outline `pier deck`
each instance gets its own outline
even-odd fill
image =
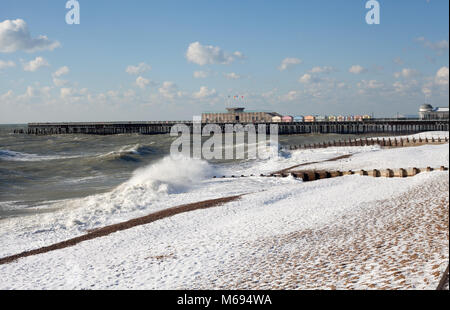
[[[269,132],[270,125],[274,124],[278,125],[279,134],[306,134],[321,133],[325,134],[329,133],[346,134],[383,133],[412,133],[428,131],[449,131],[449,120],[381,119],[371,119],[373,120],[356,121],[334,122],[329,121],[323,122],[303,122],[281,123],[251,123],[253,124],[239,123],[242,125],[254,125],[258,131],[258,124],[265,124],[267,132]],[[189,121],[161,121],[159,122],[106,122],[84,123],[29,123],[27,129],[15,130],[16,133],[21,133],[39,135],[70,134],[84,134],[103,135],[126,134],[134,133],[145,134],[165,134],[169,133],[174,125],[179,124],[187,125],[192,130],[193,122]],[[226,125],[236,125],[237,123],[220,123],[219,125],[224,133]],[[202,123],[202,127],[207,124]]]

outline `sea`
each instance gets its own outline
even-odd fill
[[[189,166],[188,174],[197,174],[195,164],[183,162],[164,162],[164,169],[158,168],[169,155],[171,145],[177,137],[166,135],[148,135],[130,134],[101,136],[93,135],[58,135],[42,136],[19,134],[14,134],[14,129],[27,127],[20,125],[0,125],[0,219],[24,216],[40,213],[53,212],[73,205],[71,201],[87,197],[110,197],[102,193],[111,193],[120,186],[136,176],[136,172],[145,168],[154,180],[169,177],[157,174],[172,174],[176,177],[177,172]],[[296,145],[375,136],[371,135],[308,134],[310,135],[279,135],[279,146]],[[238,160],[209,160],[207,164],[211,171],[232,171],[241,167],[244,160],[248,166],[252,164],[247,158]],[[136,197],[127,197],[139,204]],[[145,198],[151,200],[151,193]],[[133,191],[126,194],[133,195]],[[202,169],[201,164],[198,169]]]

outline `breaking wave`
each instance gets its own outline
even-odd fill
[[[72,225],[83,226],[89,226],[108,215],[132,212],[139,210],[153,210],[158,207],[157,202],[173,194],[183,193],[198,185],[204,180],[213,176],[216,169],[207,162],[202,160],[185,157],[174,157],[168,156],[148,166],[135,171],[129,180],[123,183],[110,192],[96,195],[80,199],[71,200],[69,204],[71,208],[79,208],[80,212],[74,211],[75,218],[72,219]],[[68,200],[63,203],[67,206]]]
[[[115,160],[136,161],[140,160],[135,156],[143,156],[155,153],[155,150],[148,145],[143,145],[138,144],[134,145],[128,145],[123,147],[118,150],[99,155],[96,157],[109,160]]]

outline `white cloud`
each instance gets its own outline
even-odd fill
[[[37,94],[36,90],[32,86],[28,86],[24,94],[17,96],[18,100],[28,100],[32,98],[37,96]]]
[[[300,94],[298,91],[292,90],[294,91],[290,91],[286,94],[280,97],[281,101],[294,101],[299,98]]]
[[[379,89],[383,87],[384,85],[383,83],[376,80],[362,80],[361,82],[357,83],[358,88],[362,91]]]
[[[88,98],[92,97],[89,93],[87,88],[79,89],[74,88],[70,87],[60,88],[60,97],[65,100],[69,102],[78,102],[84,99],[88,99]]]
[[[243,53],[239,51],[235,51],[233,54],[234,57],[238,59],[244,59],[246,58],[244,54]]]
[[[232,80],[236,80],[241,78],[241,76],[233,72],[229,73],[224,73],[224,75],[227,79]]]
[[[281,71],[287,70],[290,67],[301,64],[303,62],[301,59],[295,58],[286,58],[282,60],[281,65],[277,68]]]
[[[25,21],[21,19],[14,20],[6,20],[0,23],[0,52],[6,53],[10,53],[15,52],[20,50],[28,52],[40,51],[45,50],[52,50],[60,46],[59,42],[50,40],[45,36],[41,35],[36,38],[32,38],[27,25]]]
[[[436,42],[432,42],[427,39],[424,37],[419,37],[415,39],[417,40],[416,41],[420,43],[425,47],[436,51],[439,53],[441,53],[447,51],[449,48],[449,41],[447,40],[443,40]]]
[[[138,75],[147,72],[151,70],[151,66],[146,64],[147,63],[142,62],[136,66],[131,65],[126,68],[126,72],[131,75]]]
[[[75,94],[75,90],[72,88],[61,88],[60,90],[60,94],[61,98],[66,99]]]
[[[397,78],[402,78],[400,77],[407,78],[411,78],[419,75],[419,73],[417,70],[408,68],[403,68],[401,72],[398,72],[394,73],[394,77]]]
[[[17,96],[17,100],[22,101],[28,101],[32,99],[39,98],[43,98],[47,99],[50,98],[50,92],[52,88],[48,86],[37,88],[32,86],[28,86],[24,94],[20,95]]]
[[[448,86],[449,84],[449,68],[445,66],[445,67],[440,68],[436,74],[435,79],[435,83],[440,86]]]
[[[66,86],[69,82],[66,80],[59,79],[57,78],[53,78],[53,82],[55,86],[60,87]]]
[[[409,94],[415,93],[418,88],[419,84],[417,80],[411,80],[407,81],[398,81],[394,82],[393,87],[394,87],[394,91],[398,93]]]
[[[307,73],[300,77],[299,82],[305,84],[314,83],[318,83],[322,81],[322,79],[318,77],[312,75],[308,73]]]
[[[60,77],[69,73],[70,71],[70,69],[66,66],[62,66],[64,67],[61,67],[51,75],[54,77]]]
[[[169,81],[165,81],[164,83],[163,81],[162,87],[159,88],[159,92],[163,97],[167,99],[171,99],[171,100],[177,97],[181,97],[183,95],[182,94],[178,89],[177,85],[174,83]]]
[[[196,71],[193,73],[193,77],[198,79],[203,78],[207,78],[209,75],[209,73],[204,71]]]
[[[321,67],[318,66],[313,68],[308,72],[318,74],[323,73],[328,74],[336,71],[337,70],[333,67],[329,66],[325,66]]]
[[[217,91],[215,89],[209,90],[208,87],[204,86],[202,86],[198,92],[193,93],[193,98],[198,99],[202,99],[209,98],[213,97],[217,95]]]
[[[14,95],[14,92],[11,90],[8,91],[0,96],[1,101],[8,101],[12,99]]]
[[[38,70],[38,69],[42,67],[49,66],[48,62],[42,57],[36,57],[35,59],[30,61],[31,62],[26,63],[23,65],[24,71],[34,72]]]
[[[245,56],[240,52],[235,52],[231,54],[224,51],[219,47],[217,47],[210,45],[203,45],[199,42],[195,42],[190,44],[186,53],[186,57],[188,61],[197,64],[201,66],[209,64],[228,64],[232,63],[236,59],[241,59]]]
[[[54,85],[58,87],[62,87],[68,85],[69,82],[66,80],[60,79],[61,76],[66,75],[70,72],[70,69],[66,66],[62,66],[64,67],[61,67],[56,71],[52,74],[53,80]]]
[[[349,68],[349,72],[353,74],[359,74],[367,72],[367,69],[359,65],[354,65]]]
[[[137,77],[136,81],[136,85],[142,89],[144,89],[150,84],[150,80],[147,79],[142,77],[143,76],[138,76],[140,77]]]
[[[12,61],[4,61],[0,60],[0,70],[7,68],[15,67],[17,65]]]

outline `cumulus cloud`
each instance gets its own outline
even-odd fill
[[[169,81],[165,81],[159,89],[159,94],[160,92],[161,96],[167,99],[171,99],[171,100],[177,97],[181,97],[183,95],[182,94],[178,89],[177,85],[174,83]]]
[[[209,90],[208,87],[204,86],[202,86],[198,92],[193,93],[193,98],[198,99],[202,99],[209,98],[213,97],[217,95],[217,91],[215,89]]]
[[[50,98],[50,92],[52,88],[48,86],[45,86],[40,88],[38,87],[28,86],[24,94],[19,95],[15,98],[19,101],[25,102],[33,99],[37,99],[41,98],[41,99],[45,98],[46,99]]]
[[[188,61],[202,66],[209,64],[229,64],[233,62],[237,59],[243,59],[244,55],[240,52],[237,51],[230,54],[224,51],[220,47],[209,45],[203,45],[199,42],[195,42],[190,44],[188,48],[186,53],[186,57]]]
[[[367,69],[359,65],[354,65],[349,68],[349,72],[353,74],[359,74],[367,72]]]
[[[318,83],[322,81],[322,79],[318,77],[312,75],[308,73],[307,73],[300,77],[299,82],[303,84],[316,83]]]
[[[408,68],[403,68],[402,71],[394,73],[394,77],[397,78],[402,78],[400,77],[407,78],[411,78],[419,75],[419,73],[417,70]]]
[[[74,94],[75,92],[73,88],[61,88],[60,93],[61,98],[65,99],[68,98]]]
[[[328,74],[336,71],[337,70],[333,67],[329,66],[324,66],[322,67],[318,66],[313,68],[308,72],[318,74],[323,73]]]
[[[60,77],[69,73],[70,71],[70,69],[66,66],[62,66],[64,67],[61,67],[51,75],[54,77]]]
[[[12,61],[4,61],[0,60],[0,70],[8,68],[14,67],[17,65]]]
[[[150,80],[147,79],[142,77],[143,76],[138,76],[136,80],[136,84],[139,88],[144,89],[150,84]]]
[[[435,82],[437,85],[444,86],[448,86],[449,84],[449,68],[445,66],[445,67],[440,68],[436,74],[435,78]]]
[[[291,91],[290,91],[286,94],[280,97],[281,101],[294,101],[299,98],[300,94],[300,92],[293,90]]]
[[[0,100],[3,101],[9,101],[13,98],[14,94],[15,93],[11,90],[10,90],[5,93],[1,95],[0,96]]]
[[[37,71],[38,69],[42,67],[49,66],[49,63],[42,57],[36,57],[35,59],[30,61],[31,62],[24,63],[23,67],[24,71],[33,72]]]
[[[419,37],[415,39],[415,40],[420,43],[425,47],[436,51],[439,53],[442,53],[448,50],[449,48],[449,41],[447,40],[443,40],[436,42],[432,42],[424,37]]]
[[[277,68],[281,71],[287,70],[290,67],[301,64],[303,62],[301,59],[295,58],[286,58],[284,59],[283,59],[279,67]]]
[[[69,82],[66,80],[60,79],[61,76],[67,75],[70,71],[70,69],[66,66],[62,66],[64,67],[60,67],[56,72],[52,73],[53,81],[54,85],[58,87],[62,87],[67,85]]]
[[[135,66],[131,65],[126,68],[126,73],[130,74],[131,75],[138,75],[146,72],[151,70],[151,66],[143,62]]]
[[[383,83],[376,80],[362,80],[361,82],[357,83],[357,85],[359,89],[364,91],[367,90],[373,90],[382,88],[384,85]]]
[[[60,88],[60,95],[61,99],[63,99],[69,102],[79,102],[83,100],[89,99],[91,96],[89,93],[87,88],[78,89],[70,87]]]
[[[65,80],[57,78],[53,78],[53,82],[55,86],[60,87],[62,87],[67,85],[70,83],[66,80]]]
[[[205,71],[196,71],[193,73],[193,77],[198,79],[203,78],[207,78],[209,75],[209,73]]]
[[[241,78],[241,76],[233,72],[229,73],[224,73],[224,75],[227,79],[232,80],[236,80]]]
[[[394,91],[398,93],[407,94],[415,93],[417,90],[419,85],[418,81],[414,80],[409,80],[407,81],[398,81],[394,82],[393,87],[394,87]]]
[[[32,37],[25,21],[21,19],[14,20],[6,20],[0,23],[0,52],[7,53],[15,52],[20,50],[23,51],[30,52],[46,50],[53,50],[58,47],[60,47],[60,43],[57,41],[50,41],[47,36],[41,35],[35,38]]]

